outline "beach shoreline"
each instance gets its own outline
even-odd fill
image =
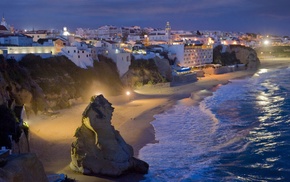
[[[155,119],[154,115],[159,114],[168,110],[178,103],[192,105],[197,104],[206,97],[212,94],[218,86],[226,84],[231,80],[254,76],[255,71],[249,71],[245,70],[218,75],[207,75],[201,78],[196,82],[170,87],[168,83],[148,86],[147,85],[135,90],[135,94],[129,97],[125,95],[116,97],[106,97],[112,104],[115,109],[113,113],[112,125],[118,130],[127,143],[133,146],[135,157],[138,157],[138,151],[149,143],[159,142],[155,140],[155,133],[154,128],[150,123]],[[52,116],[37,116],[33,118],[30,125],[31,136],[30,140],[31,144],[31,152],[35,152],[43,164],[47,174],[64,173],[70,178],[80,181],[117,181],[123,178],[122,182],[131,177],[130,181],[139,181],[143,176],[134,174],[114,179],[103,177],[87,176],[73,172],[68,167],[70,160],[70,147],[74,139],[73,135],[77,127],[81,126],[81,115],[87,104],[80,104],[68,109],[62,110],[59,114]],[[286,60],[275,62],[268,60],[261,60],[261,68],[289,66],[290,61]]]

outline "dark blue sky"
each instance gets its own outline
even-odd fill
[[[137,25],[143,27],[164,28],[167,21],[170,22],[172,29],[177,30],[181,29],[188,30],[212,30],[235,31],[284,35],[290,35],[290,0],[0,0],[0,13],[4,15],[8,23],[18,29],[47,29],[49,28],[60,29],[65,26],[71,31],[75,31],[78,27],[95,29],[103,25],[130,26]]]

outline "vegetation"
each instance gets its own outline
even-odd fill
[[[60,94],[66,91],[69,95],[69,98],[74,98],[82,96],[91,86],[94,83],[99,83],[100,87],[104,87],[104,88],[108,94],[113,95],[120,93],[122,86],[117,70],[115,63],[111,60],[102,56],[99,57],[100,62],[94,61],[94,68],[83,69],[77,66],[71,61],[64,56],[54,57],[46,59],[43,59],[37,56],[31,55],[26,55],[20,62],[21,65],[27,69],[28,69],[32,77],[36,81],[46,94]]]
[[[154,60],[152,59],[147,60],[141,59],[136,60],[133,58],[132,57],[131,64],[129,67],[130,72],[131,71],[134,76],[131,77],[131,86],[138,87],[143,85],[148,84],[152,85],[158,83],[166,82],[166,80],[159,72]]]
[[[97,93],[102,93],[108,95],[118,95],[123,92],[124,86],[120,78],[116,64],[110,59],[101,55],[98,56],[99,61],[94,61],[94,66],[87,69],[84,69],[77,66],[70,60],[64,56],[58,56],[45,59],[32,54],[27,54],[21,61],[9,60],[5,61],[3,57],[0,57],[0,70],[7,84],[8,91],[12,98],[16,100],[16,104],[26,104],[31,106],[27,110],[29,114],[33,110],[35,114],[39,111],[46,111],[50,108],[55,110],[70,107],[70,99],[72,102],[76,99],[83,98],[83,100],[88,100],[93,95]],[[130,75],[126,86],[140,86],[146,84],[154,84],[167,81],[159,72],[154,60],[136,60],[132,59],[129,69]],[[20,91],[24,94],[19,94]],[[26,99],[31,97],[31,99]]]

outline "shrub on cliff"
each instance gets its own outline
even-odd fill
[[[129,70],[122,78],[124,84],[130,87],[138,87],[147,84],[154,84],[159,83],[166,82],[166,79],[161,75],[155,62],[153,59],[146,60],[144,59],[140,59],[136,60],[132,57],[131,64],[129,67]]]
[[[0,74],[1,82],[1,98],[2,102],[0,104],[6,103],[14,100],[16,105],[21,105],[25,104],[27,107],[29,113],[33,107],[37,109],[35,110],[39,110],[36,105],[45,105],[43,98],[43,93],[41,89],[34,81],[31,77],[28,71],[19,64],[19,63],[12,59],[6,60],[3,57],[0,61],[0,66],[1,76]],[[39,103],[36,104],[36,97]]]
[[[94,69],[98,78],[103,84],[111,95],[115,95],[120,94],[123,90],[123,85],[120,78],[118,71],[118,69],[114,61],[113,60],[102,55],[100,55],[98,56],[99,62],[95,61],[94,64]]]
[[[38,56],[32,55],[26,55],[19,63],[28,70],[31,76],[42,89],[45,94],[46,98],[49,102],[50,106],[56,109],[66,108],[70,105],[68,101],[72,99],[76,99],[81,97],[86,100],[99,91],[106,94],[111,95],[116,95],[120,93],[122,89],[122,84],[118,74],[116,64],[110,59],[106,58],[102,56],[99,57],[100,62],[95,61],[94,66],[87,69],[84,69],[77,66],[74,63],[64,56],[60,56],[52,57],[47,59],[43,59]]]

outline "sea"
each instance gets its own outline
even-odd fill
[[[211,96],[205,98],[199,105],[191,106],[177,103],[173,108],[161,114],[155,115],[155,120],[151,123],[154,127],[157,143],[149,144],[142,148],[138,157],[147,162],[150,167],[149,172],[145,177],[144,182],[200,182],[208,181],[217,182],[227,181],[242,182],[247,182],[290,181],[290,68],[286,68],[276,69],[261,69],[254,75],[247,78],[235,80],[231,80],[228,84],[220,86]]]

